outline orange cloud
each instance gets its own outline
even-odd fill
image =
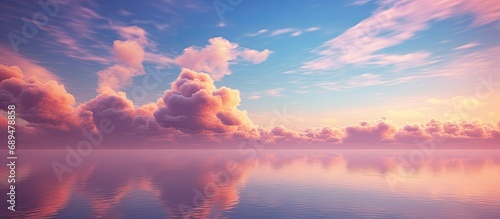
[[[123,41],[117,40],[115,41],[114,42],[114,49],[116,60],[120,63],[135,69],[139,71],[143,71],[142,62],[144,58],[144,53],[143,48],[135,41],[130,41],[132,40]]]
[[[16,66],[21,69],[23,73],[26,77],[30,77],[35,76],[39,81],[45,82],[51,80],[59,80],[59,77],[54,74],[45,68],[39,65],[34,61],[27,58],[21,56],[7,49],[0,47],[0,54],[3,54],[0,57],[0,63],[4,65],[11,66]]]
[[[53,80],[45,82],[41,82],[36,77],[25,78],[17,66],[8,67],[0,65],[0,99],[0,105],[3,109],[7,109],[7,105],[13,104],[16,105],[16,114],[21,118],[29,122],[31,126],[37,126],[43,128],[55,129],[65,131],[69,131],[79,127],[81,123],[74,110],[75,101],[74,96],[67,92],[64,86]]]

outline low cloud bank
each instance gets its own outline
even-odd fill
[[[217,88],[212,78],[207,74],[184,68],[171,86],[157,102],[137,106],[127,97],[126,93],[108,89],[102,90],[95,98],[77,105],[74,96],[68,92],[62,84],[54,80],[43,82],[38,80],[36,76],[26,77],[20,67],[0,65],[0,108],[5,111],[10,104],[16,104],[17,124],[25,132],[22,136],[29,136],[33,139],[41,139],[39,135],[54,136],[58,139],[68,138],[68,141],[86,132],[99,132],[99,123],[106,119],[116,127],[108,139],[138,139],[142,142],[154,141],[158,144],[209,143],[219,144],[247,140],[257,140],[264,144],[393,144],[414,144],[418,142],[437,140],[453,143],[491,143],[500,142],[500,123],[486,123],[478,121],[446,121],[434,119],[422,124],[414,124],[396,125],[385,119],[377,121],[366,121],[343,127],[316,127],[301,129],[291,129],[283,126],[265,127],[254,125],[245,111],[237,108],[241,101],[239,91],[224,86]],[[123,63],[127,63],[128,67],[139,71],[142,66],[132,58],[121,57]],[[6,116],[0,116],[0,123],[6,123]]]

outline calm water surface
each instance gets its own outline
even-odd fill
[[[64,173],[60,182],[51,165],[55,161],[65,164],[66,150],[19,150],[17,169],[17,202],[15,215],[7,211],[7,204],[0,212],[0,218],[314,218],[500,218],[500,150],[437,150],[425,157],[411,156],[413,150],[264,150],[256,154],[249,151],[225,150],[95,150],[70,172]],[[6,180],[0,180],[0,187],[3,194],[8,193]],[[0,174],[1,179],[7,179],[7,168],[2,168]]]

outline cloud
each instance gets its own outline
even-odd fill
[[[474,17],[474,24],[478,25],[482,25],[496,21],[500,18],[500,15],[497,10],[499,6],[492,1],[483,1],[479,0],[467,1],[466,0],[454,1],[409,0],[407,1],[380,1],[380,7],[370,16],[344,32],[339,36],[325,42],[316,50],[318,57],[303,64],[302,68],[313,70],[322,70],[335,68],[347,64],[362,64],[375,60],[387,54],[379,54],[375,56],[379,51],[402,43],[416,36],[417,33],[428,28],[430,22],[434,21],[447,19],[453,17],[466,14],[472,14]]]
[[[348,125],[344,127],[331,127],[327,126],[316,128],[294,129],[287,128],[283,126],[264,127],[259,127],[260,140],[267,144],[272,144],[295,143],[300,145],[317,144],[328,144],[332,145],[345,144],[369,144],[368,147],[387,144],[400,145],[414,144],[431,141],[442,144],[471,143],[482,144],[495,142],[500,140],[500,124],[495,125],[472,120],[470,121],[445,121],[433,119],[426,123],[414,124],[405,124],[401,126],[396,125],[387,120],[383,119],[375,122],[361,122],[358,124]]]
[[[342,140],[342,142],[347,143],[380,143],[391,140],[393,135],[396,131],[395,126],[385,121],[379,121],[377,122],[362,122],[358,124],[348,126],[344,128],[345,136]]]
[[[247,98],[251,100],[256,100],[261,98],[261,96],[257,95],[252,95]]]
[[[148,39],[148,33],[143,29],[137,26],[129,26],[115,25],[111,27],[118,32],[118,34],[126,41],[118,41],[120,40],[114,42],[114,48],[115,60],[117,55],[118,54],[122,54],[127,56],[135,56],[135,58],[129,57],[129,59],[134,60],[141,60],[145,62],[153,63],[160,66],[166,67],[176,63],[175,62],[174,58],[159,52],[156,46],[156,43]]]
[[[8,66],[0,65],[0,82],[6,79],[15,78],[22,79],[24,76],[21,70],[18,66]]]
[[[497,1],[493,0],[483,0],[485,1],[477,0],[461,0],[462,3],[459,8],[460,12],[472,14],[474,15],[474,20],[473,25],[478,26],[485,25],[491,23],[500,21],[500,6]]]
[[[348,89],[361,86],[384,85],[392,85],[404,83],[411,81],[433,78],[468,77],[472,80],[476,80],[483,77],[479,75],[491,75],[491,72],[495,72],[500,66],[500,63],[494,58],[500,56],[500,48],[498,46],[466,54],[444,63],[440,65],[427,66],[423,66],[422,69],[418,70],[418,74],[412,74],[388,78],[390,76],[378,75],[367,73],[350,77],[342,81],[328,82],[320,82],[316,84],[324,89],[337,90]],[[374,55],[378,60],[373,59],[367,64],[376,63],[383,65],[393,65],[399,70],[410,67],[422,66],[425,62],[426,58],[429,54],[419,52],[393,57],[390,55]],[[311,68],[326,69],[332,67],[332,62],[323,60],[318,62],[311,63]],[[307,68],[303,66],[302,68]]]
[[[283,96],[281,93],[284,89],[282,88],[276,88],[274,89],[265,90],[261,91],[253,92],[248,97],[248,99],[253,100],[259,99],[263,97],[264,96],[278,97]]]
[[[138,43],[143,47],[148,46],[153,46],[155,45],[151,42],[150,42],[147,36],[147,32],[143,29],[139,27],[135,26],[117,26],[113,27],[123,38],[128,40],[132,40]]]
[[[424,70],[422,75],[428,77],[448,77],[467,76],[490,75],[494,72],[500,67],[500,63],[498,62],[496,57],[500,57],[500,46],[496,46],[482,50],[469,53],[465,55],[460,56],[453,60],[441,66],[437,66],[429,68]]]
[[[48,35],[47,37],[41,36],[40,44],[46,44],[50,51],[59,54],[63,54],[69,57],[77,59],[95,62],[102,64],[109,64],[109,52],[111,46],[102,40],[102,33],[110,29],[109,25],[110,19],[100,15],[94,10],[95,4],[81,4],[84,2],[77,2],[74,4],[64,4],[64,10],[59,10],[57,17],[65,22],[59,22],[58,25],[46,25],[42,28]]]
[[[353,2],[352,5],[357,6],[361,6],[366,4],[370,2],[371,1],[373,0],[357,0]]]
[[[432,136],[433,139],[443,139],[448,142],[462,143],[467,142],[480,142],[486,140],[492,141],[499,140],[496,135],[500,129],[494,125],[489,123],[484,123],[476,120],[464,121],[466,120],[458,121],[443,121],[434,119],[424,125],[425,131]]]
[[[271,53],[272,53],[270,50],[266,49],[260,52],[256,50],[247,49],[243,49],[243,50],[241,53],[241,57],[246,60],[250,61],[255,64],[258,64],[266,60]]]
[[[470,43],[460,46],[459,46],[453,49],[456,50],[467,49],[478,46],[479,44],[472,42],[474,43]]]
[[[311,27],[305,30],[307,32],[311,32],[316,31],[322,29],[319,27]]]
[[[233,62],[243,60],[250,61],[256,64],[265,61],[272,52],[266,49],[262,51],[255,50],[239,47],[237,43],[232,43],[222,37],[210,38],[209,43],[205,48],[190,47],[186,48],[181,55],[176,58],[176,61],[179,66],[208,73],[215,80],[221,80],[225,75],[229,75],[232,73],[228,66]]]
[[[218,27],[226,27],[227,26],[225,22],[222,21],[218,23],[217,26]]]
[[[245,111],[236,109],[240,102],[239,91],[231,89],[226,87],[216,88],[212,80],[208,74],[200,73],[184,68],[177,79],[173,82],[170,90],[167,90],[161,100],[160,106],[154,114],[156,121],[163,127],[172,127],[187,133],[213,132],[214,133],[233,133],[240,129],[248,130],[252,128],[252,124]]]
[[[118,92],[116,93],[103,93],[98,95],[93,99],[78,106],[78,110],[80,114],[90,115],[95,128],[98,128],[98,126],[103,119],[109,119],[116,128],[114,131],[115,134],[125,133],[129,133],[141,135],[145,134],[150,135],[156,135],[160,134],[160,128],[153,118],[153,112],[157,110],[157,106],[153,103],[144,105],[138,108],[136,108],[131,100],[127,98],[125,92]],[[170,130],[163,130],[163,133],[170,132]]]
[[[393,65],[397,67],[404,68],[408,68],[427,64],[431,61],[428,60],[431,55],[430,53],[426,52],[417,52],[413,53],[401,54],[396,55],[392,54],[378,55],[373,55],[372,60],[368,63],[382,66],[389,65]]]
[[[293,33],[289,36],[294,36],[292,37],[298,36],[302,34],[302,31],[297,31]]]
[[[10,65],[11,67],[18,68],[23,71],[23,75],[30,77],[35,76],[39,80],[44,82],[51,80],[59,80],[59,77],[50,71],[43,67],[37,64],[36,61],[23,57],[7,49],[0,47],[0,52],[3,56],[0,56],[0,63],[4,65]]]
[[[279,125],[278,126],[268,127],[259,127],[259,139],[262,143],[267,144],[282,144],[286,143],[295,144],[301,144],[305,145],[310,144],[325,144],[323,143],[332,144],[336,144],[340,143],[344,134],[342,130],[326,126],[322,127],[317,127],[302,129],[292,129]]]
[[[332,90],[336,91],[341,90],[354,88],[358,87],[371,86],[387,83],[381,79],[381,77],[382,76],[369,73],[365,73],[360,75],[354,76],[343,81],[335,82],[321,82],[317,84],[318,86],[328,90]]]
[[[424,131],[424,129],[422,126],[414,124],[415,125],[406,125],[397,132],[394,136],[394,140],[399,143],[407,143],[412,144],[416,142],[416,141],[420,142],[428,140],[432,138],[432,136]]]
[[[114,43],[114,53],[117,64],[114,65],[104,70],[98,72],[98,92],[113,92],[119,90],[120,88],[131,84],[131,78],[135,76],[144,75],[144,69],[142,63],[144,59],[145,54],[143,48],[136,41],[130,40],[125,41],[116,40]]]
[[[474,120],[455,120],[433,119],[426,123],[405,124],[397,125],[385,119],[338,127],[323,126],[298,129],[281,126],[261,127],[254,125],[247,115],[246,111],[237,109],[241,101],[239,91],[225,87],[216,88],[210,75],[183,68],[177,79],[171,84],[171,88],[155,103],[151,103],[136,107],[123,91],[105,90],[92,99],[77,106],[74,97],[66,91],[63,85],[54,80],[43,82],[23,74],[19,67],[0,65],[0,106],[4,111],[9,104],[16,104],[16,113],[21,120],[20,125],[23,130],[23,140],[28,135],[40,146],[42,136],[59,136],[61,142],[67,142],[85,130],[95,132],[103,119],[109,119],[117,129],[107,139],[107,143],[127,139],[123,142],[152,141],[162,146],[173,143],[182,144],[186,142],[198,144],[202,142],[209,144],[234,142],[238,140],[259,140],[266,144],[301,145],[320,144],[329,145],[348,144],[413,144],[420,141],[438,141],[452,144],[459,143],[494,143],[500,140],[500,123],[493,124]],[[457,97],[449,100],[431,99],[432,104],[464,104],[468,106],[481,104],[462,97]],[[263,92],[269,95],[279,95],[280,88]],[[5,123],[5,117],[1,116],[0,123]],[[255,94],[253,98],[257,99],[260,95]]]
[[[284,28],[282,29],[278,29],[274,31],[269,35],[274,36],[290,33],[296,31],[296,29],[292,28]]]
[[[143,70],[142,64],[144,57],[144,51],[142,47],[135,41],[129,40],[125,41],[115,40],[114,43],[114,51],[117,62],[125,65],[135,69],[139,71]]]
[[[303,32],[311,32],[316,31],[320,29],[319,27],[309,27],[311,28],[303,29],[303,30],[295,28],[288,28],[278,29],[270,33],[270,36],[277,36],[286,34],[290,34],[290,36],[294,37],[302,35]]]
[[[251,37],[258,36],[269,32],[268,36],[278,36],[286,34],[290,34],[288,35],[294,37],[302,35],[302,33],[307,32],[313,32],[318,30],[322,28],[318,27],[311,27],[306,29],[290,28],[285,28],[279,29],[272,31],[265,29],[260,30],[254,33],[249,34],[245,34],[244,36]]]
[[[254,33],[248,34],[243,35],[245,36],[252,37],[260,35],[265,33],[269,31],[266,29],[262,29]]]
[[[122,66],[123,65],[114,65],[110,67],[97,73],[99,78],[98,81],[98,92],[113,92],[119,90],[120,88],[131,84],[131,78],[136,75],[138,75],[134,69]]]
[[[281,91],[283,91],[283,89],[282,88],[279,88],[275,89],[265,90],[264,93],[270,96],[276,96],[274,97],[281,96],[282,96]]]
[[[53,129],[65,131],[70,131],[78,128],[81,124],[80,118],[76,116],[74,109],[75,99],[71,94],[67,92],[64,86],[53,80],[45,82],[40,81],[35,77],[27,77],[21,72],[19,67],[15,66],[8,67],[0,64],[0,107],[5,110],[9,104],[14,104],[16,107],[16,113],[18,117],[28,122],[30,126],[48,129]]]

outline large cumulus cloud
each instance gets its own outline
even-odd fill
[[[88,115],[91,117],[93,124],[96,124],[94,128],[98,128],[98,124],[105,119],[111,122],[117,128],[113,131],[117,134],[124,133],[156,135],[160,134],[160,128],[153,118],[153,113],[157,108],[156,104],[147,104],[139,107],[135,107],[133,102],[127,98],[125,92],[118,92],[116,93],[103,93],[98,95],[94,98],[82,104],[78,107],[78,111],[82,114]]]
[[[6,110],[8,105],[13,104],[16,106],[16,113],[18,117],[28,122],[30,126],[67,131],[77,129],[85,123],[76,115],[74,108],[75,98],[71,94],[67,92],[64,86],[56,81],[52,80],[45,82],[41,82],[35,77],[25,78],[19,67],[15,66],[8,67],[0,64],[0,107]]]
[[[241,101],[238,90],[234,90],[223,86],[217,89],[211,78],[208,74],[195,72],[189,69],[183,68],[179,76],[171,85],[171,89],[166,91],[160,101],[158,110],[154,114],[155,120],[163,127],[172,127],[187,133],[214,132],[217,133],[233,133],[239,130],[251,130],[252,124],[245,111],[241,111],[237,107]]]

